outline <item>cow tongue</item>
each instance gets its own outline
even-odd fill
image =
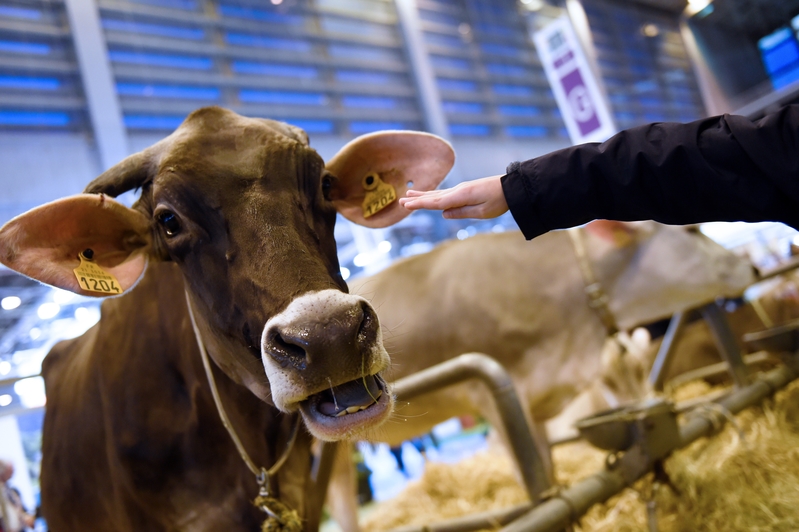
[[[378,400],[382,393],[375,376],[366,376],[334,387],[321,393],[322,397],[317,408],[324,415],[337,417],[353,413],[366,409]]]

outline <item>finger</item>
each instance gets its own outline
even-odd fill
[[[421,204],[417,202],[422,201],[427,201],[430,199],[428,198],[420,200],[420,198],[399,198],[399,204],[402,206],[407,206],[410,204],[411,208],[423,208],[418,206]]]
[[[451,192],[435,196],[425,196],[412,199],[405,203],[406,208],[410,205],[410,208],[417,209],[445,210],[452,208],[464,206],[468,203],[462,194]]]
[[[409,188],[406,192],[406,197],[416,197],[421,196],[430,192],[432,191],[425,191],[410,189]]]
[[[483,212],[482,205],[469,205],[445,209],[442,214],[445,219],[455,219],[474,218],[481,219],[486,217]]]
[[[408,198],[414,198],[414,199],[422,197],[436,197],[444,195],[450,192],[452,189],[440,189],[442,190],[422,191],[414,191],[408,190],[405,197]]]
[[[408,200],[404,201],[400,200],[400,205],[405,208],[409,210],[414,210],[427,209],[431,208],[424,203],[417,200]]]
[[[420,209],[421,207],[417,206],[419,205],[409,201],[403,201],[401,198],[399,202],[401,207],[403,207],[408,210],[412,210],[411,211]]]

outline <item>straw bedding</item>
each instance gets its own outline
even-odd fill
[[[759,407],[753,407],[736,416],[737,427],[727,424],[720,433],[710,438],[702,438],[671,456],[664,464],[674,489],[661,485],[654,494],[658,526],[661,532],[695,531],[700,532],[761,531],[778,532],[799,531],[799,381],[795,381]],[[365,531],[383,531],[403,525],[423,524],[483,511],[511,506],[527,499],[517,481],[508,457],[496,451],[474,456],[456,465],[429,463],[422,479],[409,485],[397,498],[379,505],[362,523]],[[575,526],[575,530],[601,532],[648,531],[646,501],[653,497],[653,478],[649,474],[632,488],[591,509]],[[555,448],[554,459],[559,483],[567,485],[592,474],[602,468],[606,454],[581,441]],[[683,399],[709,392],[709,386],[695,381],[675,391],[674,399]]]

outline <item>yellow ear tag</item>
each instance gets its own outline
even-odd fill
[[[116,278],[93,261],[93,252],[91,248],[79,253],[80,265],[73,270],[80,287],[87,291],[107,294],[121,294],[122,292],[120,285]]]
[[[380,177],[376,172],[372,172],[364,177],[362,183],[363,188],[367,191],[362,205],[364,218],[368,218],[382,210],[397,199],[396,192],[394,186],[388,183],[383,182]]]

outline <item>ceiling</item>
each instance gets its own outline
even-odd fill
[[[713,11],[703,19],[702,23],[717,25],[736,31],[740,31],[756,38],[763,36],[786,24],[791,18],[799,13],[799,0],[713,0]],[[675,13],[682,12],[687,4],[687,0],[635,0],[637,3]]]

